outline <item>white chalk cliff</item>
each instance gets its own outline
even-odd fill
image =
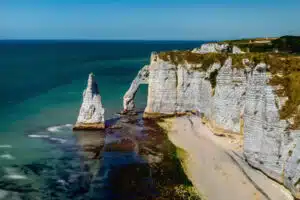
[[[229,54],[224,63],[216,62],[210,65],[207,70],[195,70],[203,65],[200,63],[193,63],[185,62],[174,64],[174,62],[159,58],[159,54],[152,53],[150,65],[143,69],[147,75],[148,89],[148,98],[144,116],[148,118],[179,114],[190,112],[200,112],[208,119],[213,127],[234,133],[244,135],[244,155],[249,164],[259,169],[272,178],[283,184],[292,192],[295,197],[300,198],[300,130],[291,128],[288,120],[281,119],[279,112],[285,102],[276,95],[276,87],[268,84],[271,75],[269,71],[269,65],[265,63],[255,63],[251,62],[247,59],[243,59],[242,66],[234,66],[232,58]],[[210,44],[193,51],[193,53],[199,53],[220,52],[227,48],[227,46],[214,45]],[[132,104],[137,87],[135,86],[125,94],[124,100],[124,109],[128,110],[133,109]],[[244,53],[235,48],[233,53]],[[139,83],[140,72],[135,81]]]
[[[88,78],[87,88],[84,90],[83,95],[83,100],[79,113],[76,124],[75,123],[74,129],[104,129],[105,127],[104,113],[105,111],[103,107],[102,106],[101,98],[95,78],[93,74],[91,73]]]
[[[205,44],[202,44],[200,48],[196,48],[191,52],[195,53],[199,53],[203,54],[208,53],[219,53],[228,51],[229,45],[227,44],[210,43],[209,43]]]

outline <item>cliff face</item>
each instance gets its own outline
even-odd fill
[[[104,115],[104,108],[102,107],[101,98],[95,78],[93,74],[90,74],[88,80],[87,87],[84,91],[83,94],[83,100],[76,123],[74,127],[75,130],[82,129],[103,129],[105,128]]]
[[[194,62],[194,54],[173,52],[167,56],[154,53],[151,57],[151,62],[147,69],[149,74],[148,100],[144,115],[147,118],[158,117],[166,115],[182,114],[188,112],[200,112],[209,120],[212,127],[235,133],[244,135],[244,154],[249,164],[261,170],[274,179],[282,183],[291,190],[295,197],[300,198],[300,131],[295,128],[291,129],[291,119],[283,119],[280,115],[280,111],[285,105],[287,97],[278,96],[278,91],[282,87],[269,84],[271,77],[276,75],[269,72],[274,69],[264,62],[254,62],[246,58],[240,59],[240,64],[234,63],[239,57],[232,55],[226,54],[223,62],[214,62],[210,61],[206,68],[204,65],[205,59],[201,58],[204,62]],[[299,113],[296,111],[295,117]]]

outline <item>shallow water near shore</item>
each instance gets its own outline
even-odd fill
[[[94,199],[117,199],[121,196],[126,196],[130,199],[138,199],[144,197],[154,198],[168,192],[158,185],[162,183],[171,189],[177,185],[188,184],[185,176],[178,177],[172,173],[177,168],[178,160],[174,159],[174,148],[154,124],[142,120],[140,115],[130,123],[123,123],[124,128],[103,132],[79,132],[73,133],[72,126],[76,119],[82,99],[82,92],[86,85],[87,77],[90,72],[95,73],[106,112],[106,119],[113,119],[122,108],[122,97],[140,68],[149,62],[149,58],[151,51],[191,48],[200,46],[201,42],[92,42],[22,41],[0,41],[0,94],[0,199]],[[146,105],[147,87],[143,85],[136,98],[137,109],[142,111]],[[108,123],[121,123],[118,118]],[[157,181],[164,171],[165,177]],[[91,140],[97,144],[90,144]],[[134,191],[138,187],[138,194]]]
[[[29,134],[28,137],[34,142],[38,141],[53,147],[51,151],[45,152],[49,157],[37,161],[29,164],[15,164],[4,167],[0,172],[2,176],[0,179],[0,198],[2,194],[7,199],[19,198],[24,199],[143,199],[152,199],[157,198],[168,199],[172,197],[178,199],[182,198],[175,193],[174,188],[182,186],[187,187],[192,186],[182,170],[180,162],[177,157],[175,148],[155,122],[149,121],[143,121],[140,115],[133,118],[125,118],[110,120],[109,123],[116,124],[123,128],[115,129],[108,129],[104,131],[73,132],[70,125],[58,126],[38,131],[34,134]]]

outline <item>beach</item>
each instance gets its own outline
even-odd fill
[[[294,198],[291,195],[283,186],[268,178],[260,172],[250,167],[242,158],[242,136],[238,135],[230,135],[226,134],[221,137],[214,134],[206,125],[201,122],[201,119],[195,116],[180,117],[165,119],[159,123],[167,132],[169,139],[179,148],[184,150],[185,152],[181,158],[186,174],[200,193],[207,199],[220,200],[237,200],[244,199],[263,200],[267,199],[282,200],[289,200]]]

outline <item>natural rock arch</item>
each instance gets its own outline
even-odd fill
[[[134,100],[136,93],[137,92],[140,85],[141,84],[148,84],[149,80],[149,66],[147,65],[140,70],[135,78],[131,84],[130,88],[128,90],[125,94],[123,98],[123,109],[124,113],[131,111],[133,111],[135,107]]]

